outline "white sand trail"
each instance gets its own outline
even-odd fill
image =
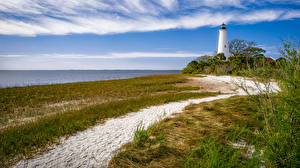
[[[185,107],[191,104],[197,104],[210,101],[227,98],[235,95],[246,94],[241,90],[236,89],[236,93],[230,94],[198,99],[193,99],[177,102],[172,102],[164,105],[154,106],[136,112],[130,113],[123,117],[110,119],[103,124],[99,125],[70,137],[66,140],[62,140],[62,143],[46,153],[31,160],[22,160],[13,167],[19,168],[24,167],[92,167],[107,167],[110,160],[121,146],[133,140],[134,134],[138,124],[142,122],[146,129],[155,122],[170,116],[173,114],[182,112]],[[234,80],[239,81],[237,77],[217,76],[208,76],[204,78],[214,80],[218,80],[230,83]],[[251,81],[246,81],[246,85],[250,87],[254,86]],[[276,84],[274,88],[278,88]],[[232,87],[236,87],[233,84]]]

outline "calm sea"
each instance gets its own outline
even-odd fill
[[[42,85],[48,84],[65,83],[77,82],[88,81],[98,81],[105,80],[120,79],[129,78],[148,75],[157,74],[172,74],[179,73],[179,70],[0,70],[0,88],[12,87],[19,86]]]

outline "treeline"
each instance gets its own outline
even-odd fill
[[[182,73],[190,74],[193,73],[201,73],[222,75],[225,74],[242,75],[246,70],[253,69],[258,69],[267,65],[272,69],[278,69],[281,61],[285,61],[285,58],[279,58],[276,60],[271,59],[273,58],[268,58],[264,56],[266,51],[259,47],[257,47],[256,43],[252,41],[248,41],[244,40],[234,39],[229,44],[229,50],[231,55],[227,60],[223,53],[216,54],[215,56],[204,55],[190,62],[182,71]]]

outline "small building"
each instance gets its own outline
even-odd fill
[[[267,61],[272,61],[270,62],[275,61],[275,59],[271,57],[267,57]]]

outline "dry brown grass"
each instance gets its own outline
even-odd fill
[[[179,74],[173,74],[169,75],[156,75],[127,79],[103,81],[60,84],[9,88],[0,89],[0,130],[10,126],[15,126],[24,124],[37,119],[72,110],[78,110],[93,105],[122,100],[133,98],[136,98],[148,95],[154,95],[171,92],[173,93],[188,90],[199,89],[197,88],[193,88],[188,86],[183,88],[174,87],[174,83],[181,83],[186,81],[186,76]]]
[[[183,113],[178,114],[171,118],[168,118],[160,122],[155,124],[147,130],[149,133],[151,138],[147,141],[141,144],[130,143],[123,146],[120,153],[119,153],[110,161],[110,167],[133,167],[182,167],[184,164],[189,154],[198,142],[205,137],[222,137],[225,141],[228,135],[228,130],[238,127],[246,126],[254,130],[259,128],[262,126],[255,116],[255,109],[251,108],[250,102],[244,97],[235,97],[233,98],[211,102],[188,106]],[[164,139],[159,139],[162,135]]]

